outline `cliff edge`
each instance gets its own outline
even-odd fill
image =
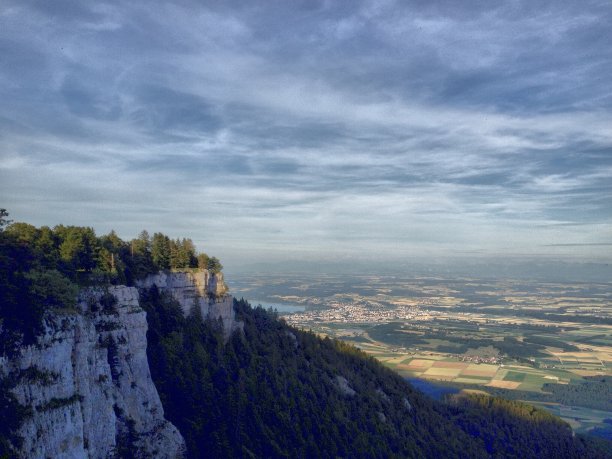
[[[17,433],[24,439],[17,452],[19,457],[68,459],[122,457],[129,455],[146,458],[175,458],[184,456],[185,442],[177,428],[164,418],[164,410],[151,376],[147,355],[147,317],[139,302],[139,290],[135,287],[111,286],[80,290],[76,311],[56,312],[45,315],[43,332],[34,345],[23,346],[14,357],[0,357],[0,378],[8,378],[14,382],[11,391],[19,403],[29,411]],[[192,272],[162,272],[147,277],[136,284],[141,289],[154,287],[169,292],[180,305],[186,316],[194,306],[199,307],[203,317],[221,318],[226,339],[235,330],[242,327],[235,319],[232,296],[228,295],[222,274],[200,270]]]
[[[164,418],[164,411],[157,391],[151,378],[146,352],[147,316],[139,304],[138,290],[133,287],[115,286],[104,289],[86,289],[80,292],[77,313],[48,315],[45,320],[45,329],[35,345],[25,347],[15,358],[0,360],[0,372],[5,376],[16,379],[17,383],[12,391],[21,405],[29,408],[31,414],[26,417],[18,433],[24,439],[18,456],[32,458],[104,458],[125,455],[128,451],[139,457],[174,458],[183,456],[184,440],[176,428]]]
[[[233,306],[233,297],[227,293],[228,289],[224,281],[223,273],[213,273],[204,269],[199,270],[174,272],[164,271],[149,276],[136,282],[136,286],[140,288],[149,288],[156,286],[160,291],[169,293],[180,305],[184,315],[188,315],[194,306],[200,309],[202,317],[220,318],[223,322],[224,334],[227,339],[233,331],[243,328],[241,322],[236,321]]]

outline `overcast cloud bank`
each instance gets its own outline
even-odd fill
[[[20,2],[4,2],[0,12],[0,202],[15,219],[50,225],[59,223],[93,225],[100,234],[113,228],[128,238],[145,228],[193,238],[199,247],[235,264],[238,260],[327,259],[509,255],[569,257],[581,260],[611,260],[612,225],[612,5],[608,2],[398,2],[179,2]]]

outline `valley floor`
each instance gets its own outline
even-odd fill
[[[496,281],[473,279],[405,278],[399,276],[289,276],[275,275],[272,283],[261,276],[236,277],[232,286],[234,295],[260,299],[251,302],[276,308],[289,324],[350,342],[407,378],[418,378],[468,391],[481,391],[513,399],[523,400],[544,408],[566,420],[577,431],[612,438],[612,283],[562,283],[526,281]]]

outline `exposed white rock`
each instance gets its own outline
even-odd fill
[[[391,400],[389,396],[380,388],[379,387],[376,391],[377,394],[383,401],[387,403],[391,403]]]
[[[233,297],[227,294],[228,289],[224,282],[223,273],[211,273],[207,270],[202,269],[197,271],[179,272],[162,272],[148,276],[135,284],[140,288],[150,288],[154,285],[161,291],[169,292],[176,301],[181,305],[184,315],[188,315],[194,306],[200,307],[202,317],[221,318],[223,323],[224,331],[226,339],[234,331],[242,328],[242,324],[236,321],[233,306]]]
[[[341,376],[336,376],[335,380],[338,387],[343,394],[348,396],[351,397],[355,395],[357,393],[350,386],[348,381],[345,377]]]
[[[19,380],[13,391],[20,404],[32,408],[33,414],[24,421],[18,433],[24,438],[19,457],[66,459],[107,458],[128,441],[142,458],[172,458],[184,456],[185,443],[177,429],[166,420],[159,396],[151,378],[146,352],[147,313],[139,306],[139,293],[135,287],[114,286],[107,289],[85,289],[80,294],[78,304],[79,311],[72,314],[56,314],[45,318],[45,330],[36,345],[24,347],[14,359],[0,358],[0,377],[8,376]],[[136,284],[141,288],[156,286],[162,291],[168,291],[179,303],[186,316],[194,306],[199,307],[203,317],[221,318],[226,338],[235,330],[241,329],[244,324],[235,320],[232,297],[228,295],[222,274],[200,270],[196,272],[163,272],[149,276]]]
[[[182,457],[184,450],[184,440],[176,428],[164,418],[164,411],[150,374],[146,353],[146,337],[147,325],[145,312],[139,307],[137,288],[120,286],[102,290],[84,289],[79,298],[80,312],[70,315],[56,315],[46,318],[45,331],[36,345],[25,347],[16,358],[0,360],[0,373],[19,379],[13,391],[20,403],[33,409],[33,415],[26,419],[18,433],[25,439],[18,456],[30,458],[107,458],[131,429],[134,439],[133,446],[141,457],[164,458]]]
[[[285,335],[289,337],[293,344],[293,347],[297,349],[299,347],[299,343],[297,338],[295,334],[287,330],[286,332],[285,330]]]

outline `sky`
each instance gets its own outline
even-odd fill
[[[612,256],[612,4],[608,1],[329,1],[109,2],[0,0],[0,204],[16,220],[41,225],[67,224],[93,226],[100,235],[114,229],[126,240],[145,230],[192,238],[198,247],[231,265],[300,259],[314,262],[459,257],[527,257],[611,262]]]

